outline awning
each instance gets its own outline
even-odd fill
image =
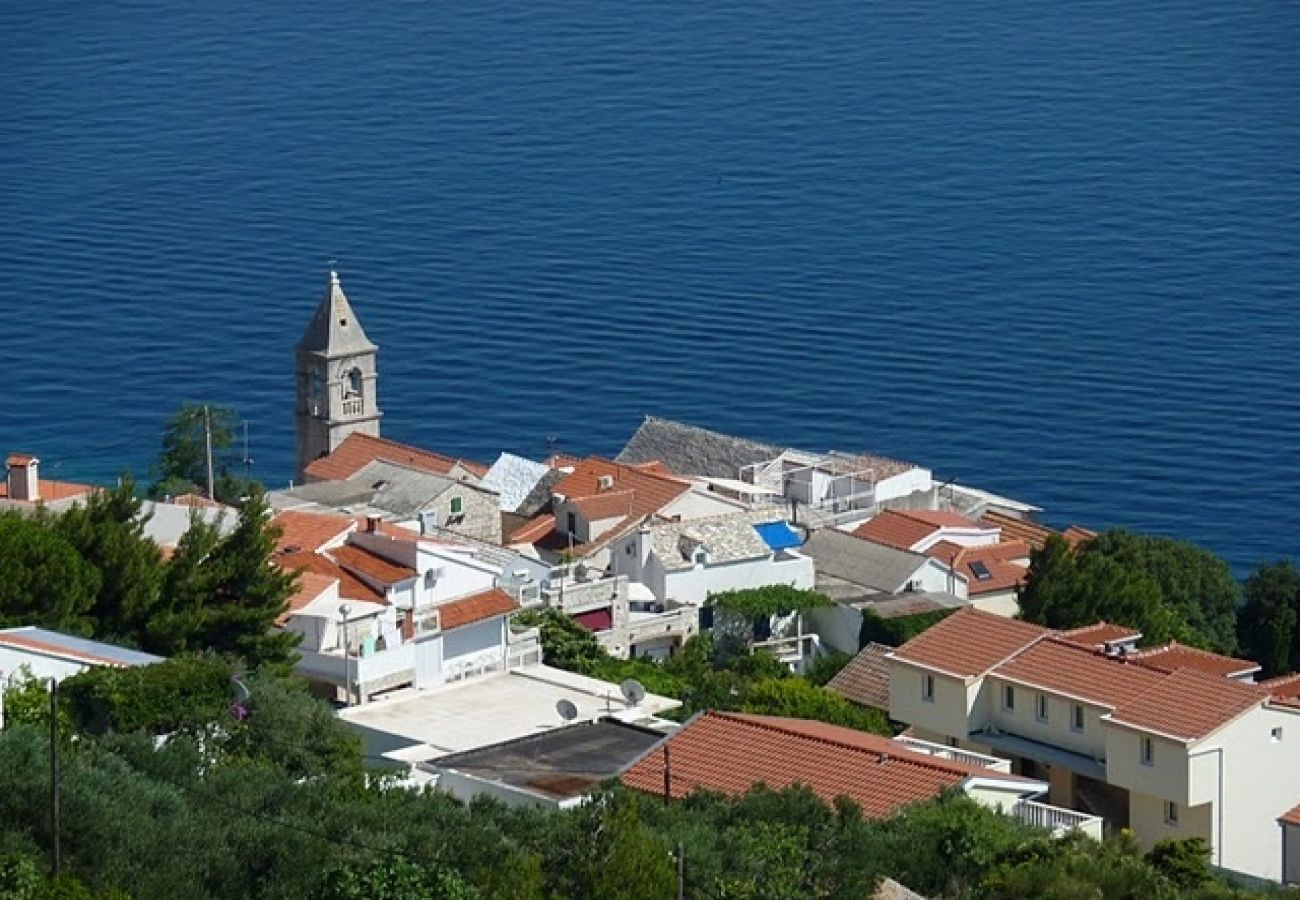
[[[799,547],[803,543],[799,536],[783,520],[769,523],[755,524],[754,528],[771,550],[775,551]]]
[[[609,630],[613,623],[612,609],[608,607],[587,611],[570,616],[577,624],[590,631],[596,632]]]

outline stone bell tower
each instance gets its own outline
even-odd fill
[[[380,433],[380,412],[377,402],[377,348],[367,337],[340,285],[338,274],[331,270],[326,291],[296,349],[296,417],[297,479],[301,481],[306,467],[317,458],[333,451],[350,434],[357,432],[377,437]]]

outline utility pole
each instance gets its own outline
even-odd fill
[[[52,874],[57,878],[61,871],[60,822],[59,761],[58,706],[58,681],[51,678],[50,699],[50,762],[51,772],[50,819],[52,838]]]
[[[207,482],[207,496],[208,500],[214,500],[213,470],[212,439],[209,407],[205,405],[203,409],[204,417]]]

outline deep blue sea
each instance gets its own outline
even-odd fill
[[[380,355],[385,435],[489,461],[502,449],[540,457],[551,435],[569,452],[615,453],[647,412],[786,444],[887,453],[1044,506],[1048,522],[1127,526],[1196,539],[1244,570],[1261,558],[1300,553],[1300,336],[1300,6],[1280,0],[874,2],[870,0],[394,3],[106,3],[11,0],[0,5],[0,450],[33,450],[57,478],[109,479],[120,467],[148,468],[163,420],[185,399],[232,405],[250,422],[257,474],[276,485],[292,476],[292,347],[323,291],[331,258]]]

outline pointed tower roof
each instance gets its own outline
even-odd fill
[[[374,352],[377,348],[367,337],[348,300],[341,287],[337,272],[331,270],[326,292],[297,347],[300,352],[317,353],[330,358],[347,355]]]

